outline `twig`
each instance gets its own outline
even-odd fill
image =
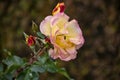
[[[48,46],[45,46],[42,50],[38,51],[38,54],[35,56],[40,56],[46,49]]]

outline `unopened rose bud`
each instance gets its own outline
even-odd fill
[[[31,35],[26,38],[26,42],[28,46],[33,46],[35,43],[35,37]]]
[[[50,40],[47,36],[45,39],[45,42],[50,43]]]
[[[63,2],[62,3],[58,3],[56,7],[53,9],[52,14],[55,15],[55,14],[64,12],[65,6]]]

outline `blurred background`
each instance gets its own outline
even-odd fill
[[[85,39],[85,43],[83,47],[78,50],[78,54],[76,59],[69,62],[66,62],[60,61],[60,65],[66,68],[70,75],[72,77],[76,80],[120,80],[120,1],[118,0],[0,0],[0,60],[6,57],[6,50],[10,51],[13,54],[17,55],[21,57],[27,57],[29,56],[31,51],[30,50],[25,43],[24,40],[23,32],[25,32],[28,34],[33,34],[31,24],[32,26],[32,20],[38,24],[39,25],[40,23],[46,16],[51,15],[51,12],[58,2],[64,2],[66,6],[66,8],[65,13],[70,16],[70,20],[74,19],[78,20],[78,22],[83,32],[84,37]],[[40,76],[40,80],[66,80],[62,75],[56,74],[45,73]]]

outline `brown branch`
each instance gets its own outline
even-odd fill
[[[38,54],[35,56],[40,56],[47,48],[49,46],[45,46],[42,50],[38,51]]]

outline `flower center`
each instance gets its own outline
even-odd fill
[[[57,36],[56,37],[56,42],[60,47],[65,48],[71,47],[75,45],[74,44],[70,42],[68,37],[64,35],[59,35]]]

